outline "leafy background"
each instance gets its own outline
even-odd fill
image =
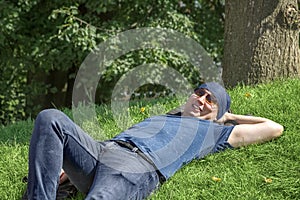
[[[166,0],[114,0],[98,1],[88,0],[68,1],[15,0],[11,1],[0,0],[0,46],[1,50],[0,57],[0,123],[5,124],[30,117],[34,117],[37,112],[44,108],[53,107],[70,107],[73,84],[76,73],[87,54],[98,44],[123,31],[143,27],[159,27],[173,29],[199,42],[219,66],[222,55],[224,16],[224,2],[215,0],[182,1]],[[128,53],[112,63],[101,77],[98,87],[97,103],[108,103],[112,88],[120,77],[129,70],[142,63],[155,63],[169,66],[174,68],[184,75],[193,84],[197,84],[199,80],[199,74],[192,70],[191,64],[177,54],[156,49],[147,49]],[[147,91],[162,91],[167,89],[156,85],[145,85],[136,93],[143,93]]]

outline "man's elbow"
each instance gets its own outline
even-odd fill
[[[275,126],[274,123],[272,128],[274,129],[273,134],[273,138],[275,138],[279,137],[283,134],[284,128],[281,124],[275,123]]]

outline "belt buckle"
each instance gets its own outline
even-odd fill
[[[131,151],[136,153],[139,149],[137,147],[133,147],[132,149],[133,150]]]

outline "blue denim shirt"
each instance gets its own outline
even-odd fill
[[[151,159],[167,180],[169,178],[184,165],[190,162],[194,159],[204,158],[207,154],[217,152],[226,148],[232,148],[227,140],[234,126],[224,126],[206,120],[202,120],[192,117],[185,117],[170,115],[162,115],[148,118],[116,136],[111,140],[120,140],[134,143],[137,147]]]

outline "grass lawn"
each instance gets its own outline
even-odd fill
[[[290,79],[252,86],[238,86],[228,91],[232,98],[232,112],[240,114],[250,114],[269,118],[283,125],[285,129],[283,136],[273,141],[260,145],[254,145],[207,156],[203,159],[194,161],[180,170],[157,191],[149,199],[153,200],[180,199],[194,200],[198,199],[221,200],[241,200],[245,199],[250,200],[267,199],[271,200],[278,199],[300,199],[300,125],[299,114],[300,106],[299,102],[300,96],[300,79]],[[0,128],[0,198],[9,200],[20,199],[26,186],[22,181],[23,177],[27,175],[28,147],[34,120],[23,121]],[[134,123],[139,121],[157,112],[163,113],[179,105],[183,101],[179,100],[163,99],[149,103],[144,102],[132,105],[130,111]],[[114,121],[109,106],[98,106],[97,110],[98,116],[102,131],[110,137],[120,132]],[[96,137],[98,129],[89,123],[84,123],[82,127]],[[71,115],[71,110],[64,110],[67,114]],[[82,195],[78,196],[77,200],[82,199]],[[141,107],[145,109],[142,113]]]

